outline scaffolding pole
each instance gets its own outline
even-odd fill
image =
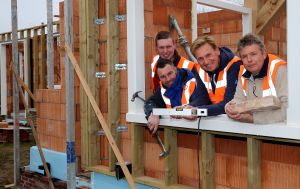
[[[53,4],[52,0],[47,0],[47,88],[52,89],[54,88],[54,56],[53,39]]]
[[[16,79],[12,74],[13,84],[13,107],[14,119],[13,117],[14,123],[14,180],[15,188],[19,189],[20,183],[20,144],[19,135],[20,137],[19,130],[19,93],[18,84]],[[12,32],[12,64],[17,68],[19,68],[18,53],[18,31],[17,12],[17,0],[11,0],[11,10]],[[18,75],[20,70],[16,69],[17,75]]]
[[[67,189],[75,189],[76,187],[75,179],[76,173],[76,167],[75,144],[75,129],[74,94],[74,69],[70,62],[70,59],[65,52],[65,64],[66,94],[66,123],[67,139],[66,143],[67,161]],[[64,0],[64,23],[65,39],[65,43],[70,46],[73,52],[73,0]]]

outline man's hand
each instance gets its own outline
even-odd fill
[[[193,121],[197,119],[197,116],[191,116],[193,115],[189,116],[171,116],[171,118],[180,119],[182,118],[190,121]],[[184,108],[188,109],[195,108],[193,106],[187,105],[183,105],[181,106],[177,106],[173,108]]]
[[[153,134],[157,131],[159,123],[159,116],[157,115],[152,115],[152,113],[151,113],[148,119],[148,127],[151,133]]]
[[[234,120],[242,122],[251,123],[253,123],[253,114],[251,113],[240,113],[233,110],[235,109],[233,109],[236,104],[234,101],[232,101],[228,102],[225,106],[225,111],[228,116],[229,117]]]

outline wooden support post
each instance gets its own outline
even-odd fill
[[[53,39],[53,11],[52,0],[47,0],[47,88],[52,89],[54,88],[54,56]]]
[[[38,88],[39,88],[38,75],[39,66],[38,65],[38,56],[39,58],[38,51],[39,51],[38,44],[38,29],[34,29],[33,42],[33,92],[35,93]]]
[[[21,30],[20,33],[20,39],[24,39],[24,30]]]
[[[47,81],[46,72],[46,51],[45,34],[45,28],[43,25],[40,30],[41,32],[40,39],[39,44],[40,42],[39,55],[39,77],[40,79],[39,84],[39,88],[41,89],[45,89],[46,87],[46,79]]]
[[[17,82],[16,78],[12,75],[13,83],[13,100],[14,126],[14,180],[15,188],[20,188],[20,146],[19,115],[19,91]],[[11,0],[11,10],[12,32],[12,61],[13,65],[17,68],[19,67],[18,54],[18,31],[17,6],[17,0]],[[19,73],[17,69],[17,71],[17,76]]]
[[[106,4],[107,36],[107,72],[108,88],[108,126],[109,126],[113,136],[119,146],[120,140],[115,128],[119,125],[120,121],[120,104],[119,75],[119,71],[115,69],[115,64],[119,64],[119,33],[118,22],[113,17],[118,14],[118,0],[106,0]],[[115,166],[116,158],[113,152],[112,148],[109,148],[109,171],[113,171]]]
[[[67,165],[67,189],[76,189],[76,169],[75,136],[75,110],[74,105],[75,107],[74,88],[74,69],[71,63],[70,57],[65,52],[65,73],[66,95],[66,143]],[[65,43],[69,48],[70,53],[73,48],[73,0],[64,0],[64,31]]]
[[[260,0],[245,0],[244,2],[244,6],[252,9],[252,29],[253,33],[256,33],[256,24],[257,12],[260,6],[261,6],[260,4]]]
[[[177,140],[177,132],[175,129],[165,128],[164,131],[164,144],[167,150],[169,150],[169,154],[165,157],[165,185],[167,186],[171,185],[179,183],[178,182],[178,168],[177,170],[178,164],[178,159]]]
[[[132,123],[131,126],[131,137],[132,155],[132,164],[133,168],[132,169],[132,174],[134,178],[139,177],[144,175],[144,127],[138,124]]]
[[[80,60],[80,67],[84,76],[91,87],[91,91],[96,100],[97,104],[99,104],[99,85],[98,80],[95,76],[95,71],[98,70],[99,51],[98,48],[98,26],[93,23],[98,14],[98,0],[86,0],[84,1],[79,1],[79,22]],[[100,164],[100,137],[95,135],[99,129],[99,123],[86,94],[83,88],[80,86],[80,108],[81,142],[81,159],[82,167],[87,168],[96,165]]]
[[[112,148],[121,167],[131,189],[135,189],[136,187],[134,183],[133,179],[127,167],[119,149],[117,146],[115,141],[105,120],[93,96],[89,86],[88,85],[84,77],[73,54],[72,53],[71,49],[66,44],[65,49],[73,65],[81,83],[92,106],[94,111],[96,114],[99,121],[108,140],[110,145]]]
[[[247,146],[248,166],[248,189],[260,189],[261,187],[261,146],[261,141],[257,139],[249,137],[247,139]]]
[[[31,49],[31,29],[28,29],[26,32],[26,47],[24,47],[28,50],[25,52],[27,52],[26,56],[25,56],[27,60],[27,67],[28,83],[27,85],[30,90],[32,90],[32,83],[31,85],[32,79],[32,69],[31,52],[30,47]],[[28,106],[31,107],[32,107],[31,102],[32,104],[31,98],[28,98]]]
[[[201,136],[202,144],[202,188],[205,189],[215,189],[216,184],[215,183],[215,139],[213,134],[210,134],[206,132],[202,132]]]

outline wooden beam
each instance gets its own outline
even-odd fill
[[[67,189],[76,189],[76,164],[75,141],[75,105],[74,82],[74,69],[71,63],[71,58],[65,52],[65,88],[66,92],[65,96],[66,100],[66,144],[67,166]],[[64,33],[65,45],[68,46],[68,50],[71,52],[74,47],[73,26],[73,11],[74,7],[73,4],[73,0],[64,0]]]
[[[268,0],[262,7],[259,11],[257,15],[256,26],[257,27],[256,32],[258,34],[262,34],[268,27],[272,25],[272,22],[281,11],[282,10],[286,7],[286,0]]]
[[[121,167],[124,173],[129,185],[132,189],[135,189],[136,187],[134,183],[133,179],[127,167],[119,149],[116,144],[116,143],[104,118],[92,94],[91,90],[86,81],[78,65],[77,61],[74,56],[70,48],[66,44],[65,49],[78,76],[81,83],[92,106],[94,111],[95,112],[100,123],[108,140],[110,145],[112,148]]]
[[[215,179],[215,139],[213,134],[210,134],[206,132],[202,132],[201,134],[202,146],[202,188],[207,189],[214,189],[216,188]]]
[[[80,67],[83,73],[83,75],[87,80],[89,86],[91,86],[92,94],[95,98],[98,105],[99,103],[99,85],[98,80],[95,76],[95,70],[98,70],[99,51],[98,50],[98,26],[94,24],[95,17],[97,19],[98,9],[98,0],[83,0],[79,2],[79,29]],[[81,153],[82,167],[89,167],[97,165],[100,163],[100,138],[95,134],[99,129],[99,123],[86,94],[82,87],[80,87],[80,109],[81,141]]]
[[[254,34],[256,30],[256,25],[257,13],[258,9],[259,11],[260,4],[260,0],[245,0],[244,2],[244,6],[252,9],[252,30]]]
[[[260,144],[261,146],[261,142],[259,139],[251,138],[253,137],[248,137],[247,140],[248,168],[248,188],[251,189],[260,189],[261,187],[261,150]]]
[[[38,84],[38,72],[39,68],[38,63],[38,55],[39,57],[38,52],[39,51],[38,44],[38,29],[34,29],[33,42],[33,88],[34,94],[39,87]]]
[[[14,180],[15,188],[19,189],[20,185],[20,141],[19,120],[19,91],[17,82],[16,78],[12,75],[13,83],[13,110],[14,116],[13,120],[14,124],[13,140],[14,148]],[[18,34],[17,30],[18,26],[17,7],[17,0],[11,0],[11,10],[12,36],[12,62],[14,66],[18,68],[19,67],[18,56]],[[17,72],[17,76],[19,74],[18,70]]]
[[[40,38],[39,44],[40,42],[39,51],[39,88],[41,89],[45,89],[46,87],[46,79],[47,81],[46,74],[46,51],[45,34],[45,28],[43,25],[40,30],[41,31]]]
[[[27,85],[31,92],[32,90],[32,66],[31,55],[32,57],[31,52],[32,54],[31,47],[31,30],[29,29],[27,30],[26,31],[26,47],[24,48],[28,49],[26,51],[27,53],[25,57],[26,57],[27,61],[27,69],[28,67],[27,72],[28,78],[27,78],[28,83]],[[28,106],[31,107],[32,107],[32,103],[31,98],[28,98]]]
[[[107,84],[108,90],[108,126],[109,126],[113,136],[119,146],[120,142],[120,138],[116,132],[116,128],[120,122],[120,100],[119,79],[120,81],[119,75],[119,71],[115,69],[115,64],[119,64],[119,31],[118,22],[113,17],[118,14],[118,0],[106,0],[106,4],[107,36],[107,72],[107,76],[108,86]],[[116,159],[113,152],[112,148],[109,148],[109,168],[111,171],[114,170]]]
[[[131,126],[131,139],[132,157],[132,174],[134,178],[143,176],[144,174],[144,128],[146,127],[144,127],[139,124],[132,123]]]
[[[165,185],[168,186],[173,185],[178,183],[178,159],[177,140],[177,132],[175,129],[165,128],[164,131],[164,144],[167,149],[168,151],[169,149],[169,153],[165,158]]]
[[[54,89],[54,50],[53,29],[53,8],[52,1],[54,0],[47,0],[47,88],[52,89]]]

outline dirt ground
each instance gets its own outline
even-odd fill
[[[13,143],[0,143],[0,189],[4,188],[4,185],[12,184],[14,181],[14,160],[13,147]],[[25,166],[30,164],[29,163],[30,146],[32,146],[35,144],[32,142],[24,142],[20,143],[20,160],[21,164],[20,167],[21,167]]]

